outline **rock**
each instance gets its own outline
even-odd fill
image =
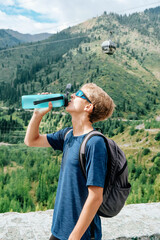
[[[139,125],[138,125],[134,128],[140,130],[141,129],[145,129],[145,127],[144,123]]]
[[[160,121],[160,116],[157,116],[156,119],[156,121]]]
[[[124,206],[122,210],[116,217],[112,218],[102,218],[102,226],[103,236],[102,240],[114,240],[112,239],[124,240],[128,239],[129,240],[160,240],[160,203],[148,203],[146,204],[132,204]],[[50,231],[51,227],[53,210],[49,210],[45,211],[34,212],[24,213],[18,213],[14,212],[4,213],[0,214],[0,240],[48,240],[50,236],[51,232]]]

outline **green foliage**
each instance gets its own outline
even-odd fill
[[[33,211],[39,208],[39,210],[43,210],[45,207],[49,208],[54,207],[55,195],[57,187],[59,174],[60,166],[58,159],[59,153],[53,152],[52,149],[43,149],[35,148],[35,149],[24,147],[16,147],[13,146],[9,147],[0,147],[0,158],[3,163],[6,158],[6,154],[8,153],[8,157],[14,156],[10,160],[13,166],[17,166],[16,169],[12,168],[10,162],[5,162],[5,166],[8,163],[7,172],[2,167],[0,173],[0,193],[1,197],[0,202],[0,212],[15,211],[22,212]]]
[[[154,162],[153,166],[149,169],[149,172],[153,174],[151,175],[156,175],[160,173],[160,160],[159,162],[160,158],[160,157],[156,157],[154,161]]]
[[[120,120],[116,119],[117,120],[112,119],[108,119],[108,120],[98,122],[93,124],[93,127],[99,129],[97,128],[101,129],[101,130],[103,134],[107,134],[110,137],[114,137],[112,136],[119,134],[117,133],[121,133],[125,130],[126,124]]]
[[[13,131],[17,129],[18,128],[20,129],[18,130],[23,130],[23,126],[15,120],[12,119],[12,115],[10,115],[10,120],[8,121],[5,119],[4,118],[0,119],[0,132],[1,134],[6,133],[10,133],[8,132]]]
[[[160,157],[160,152],[158,153],[156,154],[158,155],[156,155],[152,158],[151,162],[154,162],[155,158]]]
[[[4,182],[6,175],[4,175],[3,171],[1,177],[3,181],[2,180],[3,185],[0,186],[1,188],[0,192],[1,192],[0,208],[0,212],[9,211],[26,211],[27,206],[30,208],[27,210],[34,210],[33,205],[33,203],[30,195],[29,194],[30,187],[30,183],[27,177],[25,170],[19,170],[19,169],[15,172],[14,170],[11,174],[7,182],[7,184],[4,184]]]
[[[142,155],[143,156],[144,156],[150,153],[150,149],[149,148],[145,148],[144,150],[143,148]]]
[[[160,128],[160,122],[155,120],[151,120],[147,121],[144,121],[145,127],[145,129],[156,128]]]
[[[138,120],[138,117],[136,113],[135,113],[128,115],[127,119],[128,118],[130,120]]]
[[[129,180],[132,186],[131,191],[131,192],[127,200],[127,203],[141,203],[154,202],[159,201],[159,192],[160,190],[159,185],[159,181],[160,167],[159,160],[155,158],[156,159],[156,163],[154,163],[152,167],[148,168],[144,166],[137,164],[133,156],[130,156],[128,160],[129,174]]]
[[[127,16],[128,15],[115,15],[117,16],[117,20],[122,24],[128,26],[133,30],[136,28],[142,35],[145,35],[150,37],[154,36],[158,39],[160,40],[160,36],[159,31],[160,33],[159,23],[159,19],[157,16],[158,12],[160,11],[160,7],[158,7],[154,8],[145,10],[143,14],[135,13],[132,14]],[[149,29],[153,29],[153,31],[149,31]]]
[[[160,141],[160,132],[158,132],[155,137],[156,142],[157,141]]]
[[[129,133],[132,137],[137,131],[133,125],[130,129]]]

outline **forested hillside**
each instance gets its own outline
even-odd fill
[[[61,153],[50,149],[30,148],[25,146],[23,142],[27,126],[33,111],[26,111],[21,108],[21,96],[24,95],[47,91],[54,93],[64,93],[67,83],[72,83],[72,93],[79,89],[82,84],[89,82],[94,82],[105,90],[115,101],[116,109],[111,119],[97,123],[93,126],[101,128],[103,133],[112,138],[121,146],[127,156],[129,167],[129,176],[132,187],[127,203],[134,203],[160,201],[160,132],[160,76],[159,72],[160,54],[160,37],[159,33],[160,19],[160,6],[140,13],[135,13],[130,15],[104,14],[53,35],[49,39],[36,43],[21,45],[8,49],[0,49],[0,56],[0,168],[0,212],[13,211],[23,211],[42,210],[54,207],[56,191],[60,166]],[[65,112],[65,108],[55,108],[43,118],[40,127],[40,133],[49,133],[71,125],[71,117]],[[111,37],[116,44],[117,48],[113,56],[105,55],[101,49],[101,44]],[[112,30],[112,36],[109,35]]]

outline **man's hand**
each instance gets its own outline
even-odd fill
[[[42,117],[47,113],[50,111],[51,111],[51,110],[53,106],[52,107],[52,102],[49,102],[48,104],[48,108],[35,108],[34,113],[36,115],[40,115]],[[46,93],[40,93],[43,95],[50,94],[52,93],[44,92]],[[40,95],[39,92],[38,95]]]
[[[53,106],[52,107],[52,102],[49,102],[48,104],[48,108],[37,108],[34,110],[34,114],[36,115],[40,115],[42,117],[47,113],[50,111],[51,111],[51,110]]]

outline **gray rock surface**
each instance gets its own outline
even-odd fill
[[[133,204],[125,206],[122,210],[116,217],[112,218],[102,218],[103,240],[111,240],[115,239],[124,240],[128,239],[131,240],[139,240],[137,239],[148,240],[150,239],[155,240],[160,240],[160,203],[148,203],[146,204]],[[0,240],[48,240],[50,236],[50,229],[51,227],[53,210],[48,210],[43,212],[44,211],[25,213],[17,213],[13,212],[5,213],[0,214]]]

